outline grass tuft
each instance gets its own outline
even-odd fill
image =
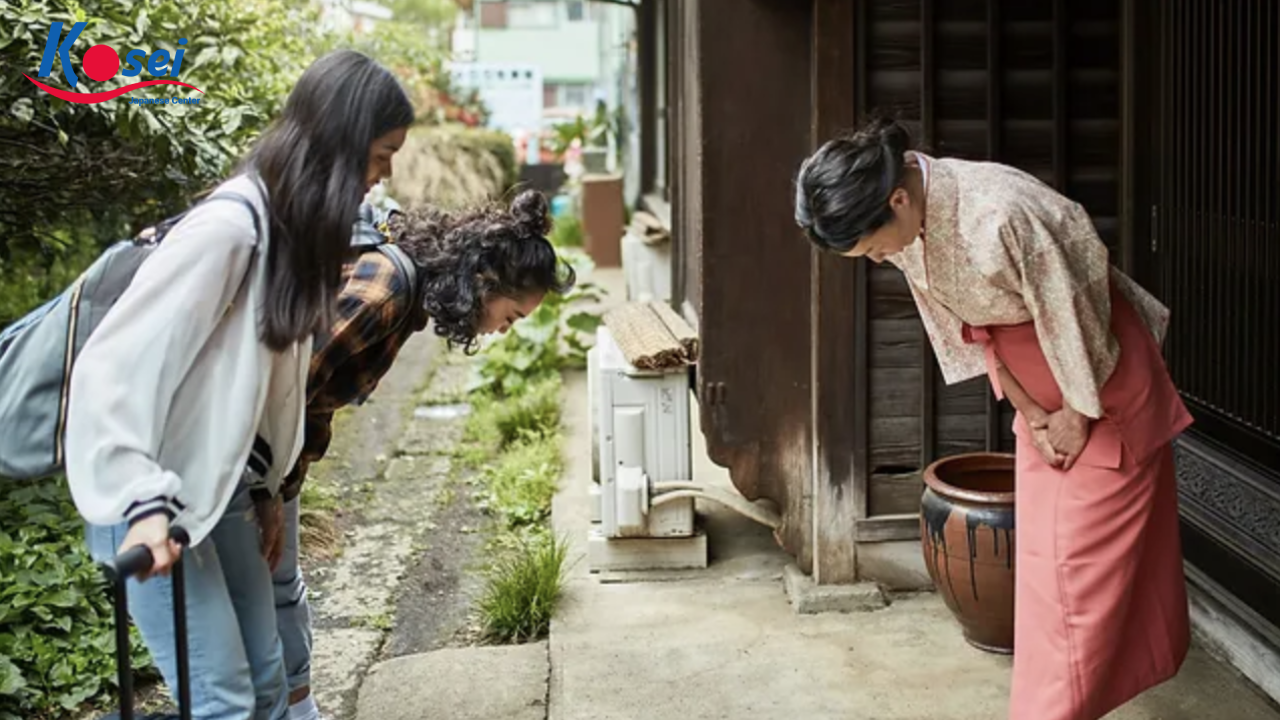
[[[526,534],[492,566],[488,575],[485,591],[478,605],[485,637],[497,642],[514,643],[534,641],[546,636],[563,589],[568,551],[568,542],[546,531]]]

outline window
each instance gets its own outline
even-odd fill
[[[560,105],[563,107],[571,107],[586,108],[590,99],[590,86],[586,84],[575,83],[573,84],[563,84],[559,86],[560,92]]]
[[[566,3],[567,17],[569,21],[574,22],[583,21],[585,18],[585,2],[582,0],[570,0]]]
[[[479,2],[479,23],[481,28],[494,29],[506,28],[508,25],[508,6],[506,2]]]
[[[514,1],[507,3],[507,27],[515,29],[536,29],[555,28],[558,24],[557,12],[559,8],[556,3],[533,0],[526,0],[518,2]]]

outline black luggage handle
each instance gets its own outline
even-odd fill
[[[149,547],[142,545],[133,547],[102,563],[101,568],[113,590],[116,633],[116,653],[120,701],[118,720],[135,720],[133,692],[126,582],[130,578],[150,570],[154,563],[154,557]],[[180,556],[172,567],[171,575],[173,594],[175,648],[178,680],[176,688],[180,720],[191,720],[191,709],[185,587],[185,576],[182,560]],[[185,548],[189,545],[189,535],[184,528],[173,526],[170,530],[170,539]]]
[[[147,571],[152,567],[154,561],[150,548],[144,545],[137,545],[100,564],[109,583],[116,584]],[[170,528],[170,539],[184,547],[189,544],[189,535],[185,529],[176,526]]]

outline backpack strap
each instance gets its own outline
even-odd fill
[[[226,192],[214,194],[205,199],[205,202],[222,199],[235,201],[244,207],[250,212],[254,226],[255,240],[255,249],[261,244],[262,234],[261,220],[256,206],[245,196],[232,191],[226,191]]]
[[[421,304],[421,290],[418,281],[416,264],[412,260],[404,251],[393,243],[387,242],[375,246],[375,249],[393,262],[399,271],[407,280],[410,290],[410,309]],[[397,330],[407,324],[412,313],[407,313],[398,326]]]
[[[135,244],[159,244],[169,232],[196,207],[205,203],[217,200],[231,200],[237,202],[249,210],[253,220],[255,235],[255,247],[260,244],[262,235],[261,220],[257,209],[251,201],[242,194],[232,191],[226,191],[213,194],[201,200],[186,210],[162,221],[153,226],[155,232],[149,237],[144,239],[139,236],[134,238]]]

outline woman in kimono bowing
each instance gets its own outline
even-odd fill
[[[1179,537],[1172,440],[1192,422],[1169,377],[1160,350],[1169,312],[1153,297],[1113,267],[1085,209],[1024,172],[1001,164],[931,157],[907,150],[908,132],[898,123],[879,119],[853,135],[828,142],[803,164],[797,180],[796,218],[814,245],[849,257],[891,262],[904,272],[948,385],[987,373],[997,397],[1008,397],[1017,411],[1015,651],[1010,710],[1012,720],[1094,720],[1177,673],[1189,645],[1189,617]]]

